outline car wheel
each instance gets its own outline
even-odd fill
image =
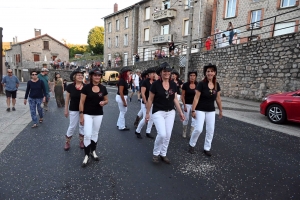
[[[279,124],[283,123],[286,119],[286,113],[283,107],[277,104],[272,104],[274,105],[270,105],[267,110],[267,116],[268,118],[272,123]]]

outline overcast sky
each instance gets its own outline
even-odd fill
[[[118,3],[119,10],[132,5],[141,0],[59,0],[1,0],[0,9],[0,25],[3,29],[3,42],[13,42],[13,37],[17,36],[19,42],[29,39],[34,38],[34,28],[41,29],[42,34],[47,34],[62,42],[62,39],[66,39],[67,43],[78,44],[87,44],[87,36],[90,29],[96,26],[103,26],[104,22],[101,18],[110,14],[113,13],[113,9],[114,3]]]

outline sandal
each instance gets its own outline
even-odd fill
[[[35,125],[31,126],[31,128],[35,128],[39,126],[37,124],[33,124]]]
[[[39,123],[42,123],[43,121],[43,119],[39,119]]]

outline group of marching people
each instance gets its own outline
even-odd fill
[[[204,152],[207,156],[211,156],[210,150],[214,132],[215,124],[215,109],[214,102],[216,101],[219,111],[219,117],[222,117],[222,105],[220,95],[220,86],[216,79],[217,71],[217,66],[210,64],[203,67],[204,79],[197,83],[197,71],[189,71],[188,75],[189,79],[186,83],[182,83],[179,79],[179,73],[173,70],[167,62],[165,62],[156,67],[149,68],[141,74],[142,80],[140,85],[141,101],[141,110],[137,117],[142,119],[135,121],[135,134],[137,138],[142,139],[141,130],[147,124],[146,133],[147,138],[155,139],[153,153],[152,162],[157,163],[161,160],[167,164],[171,163],[167,156],[167,151],[175,119],[175,111],[176,109],[183,124],[183,130],[182,137],[187,138],[187,127],[190,116],[192,116],[192,121],[190,131],[189,152],[193,154],[197,140],[203,129],[204,122],[206,122],[206,135],[204,147]],[[108,103],[107,90],[101,83],[102,72],[96,69],[89,72],[90,78],[90,83],[85,85],[83,82],[83,76],[84,72],[78,69],[73,71],[70,77],[73,83],[68,85],[66,89],[67,93],[65,107],[65,116],[70,118],[70,124],[66,136],[65,150],[70,150],[70,141],[79,122],[79,130],[80,148],[84,149],[85,154],[82,167],[87,166],[89,159],[99,160],[96,151],[98,136],[103,116],[103,106]],[[116,124],[119,131],[126,131],[131,130],[126,126],[125,117],[128,107],[128,93],[129,85],[128,80],[131,70],[129,67],[123,67],[120,71],[119,80],[117,86],[117,93],[115,99],[118,105],[119,111],[118,119]],[[154,123],[157,133],[157,137],[151,136],[151,129]],[[179,106],[182,101],[182,108]]]

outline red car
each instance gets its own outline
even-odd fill
[[[285,122],[286,120],[300,123],[300,90],[296,91],[276,94],[271,94],[264,98],[263,97],[263,101],[260,105],[260,113],[268,117],[268,118],[272,123],[279,124]]]

